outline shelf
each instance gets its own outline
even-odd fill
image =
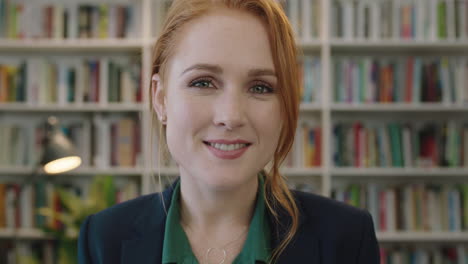
[[[446,53],[450,51],[455,52],[468,51],[468,41],[455,41],[443,40],[433,41],[425,40],[427,41],[413,40],[396,40],[392,39],[376,40],[348,40],[338,39],[334,38],[330,43],[332,49],[341,50],[354,50],[371,51],[369,50],[378,51],[400,51],[404,50],[425,51],[442,51]]]
[[[334,69],[335,58],[363,58],[404,58],[410,56],[419,56],[423,58],[435,58],[447,56],[465,57],[468,52],[468,38],[462,41],[444,40],[431,41],[388,39],[379,39],[375,40],[334,38],[331,31],[336,19],[330,19],[334,6],[332,1],[321,0],[320,9],[313,9],[320,12],[320,31],[322,35],[317,38],[296,38],[299,58],[304,55],[319,59],[321,66],[319,72],[321,84],[313,102],[300,102],[299,111],[299,122],[310,123],[329,133],[322,133],[322,150],[325,155],[321,167],[307,168],[293,168],[281,167],[280,172],[287,180],[288,185],[299,190],[310,191],[329,197],[336,187],[347,186],[351,184],[375,184],[379,186],[389,187],[426,183],[438,185],[452,185],[468,182],[468,168],[373,168],[335,167],[332,157],[335,138],[331,132],[337,122],[359,121],[366,122],[407,122],[428,120],[456,120],[457,124],[468,120],[468,102],[452,104],[438,103],[335,103],[333,98]],[[118,64],[127,57],[134,59],[140,63],[143,86],[149,87],[151,80],[153,48],[157,40],[153,35],[162,28],[161,19],[152,17],[153,14],[164,14],[159,8],[164,4],[151,0],[143,0],[136,5],[141,9],[139,23],[135,24],[141,34],[136,38],[110,39],[0,39],[0,57],[6,57],[6,64],[16,64],[17,58],[50,57],[59,59],[69,56],[73,58],[115,57]],[[142,103],[106,103],[54,104],[18,103],[0,103],[0,117],[9,122],[18,122],[14,119],[38,122],[50,114],[61,115],[59,119],[82,120],[94,123],[87,118],[100,117],[109,122],[113,122],[115,117],[139,116],[140,120],[150,120],[152,111],[149,106],[149,93],[143,92]],[[124,183],[128,181],[136,184],[139,194],[151,193],[159,185],[164,186],[180,175],[178,168],[172,167],[156,168],[156,163],[150,155],[151,150],[150,137],[153,132],[149,123],[142,122],[139,133],[142,159],[141,166],[134,168],[111,167],[107,168],[81,167],[67,173],[47,176],[42,170],[38,172],[39,177],[54,182],[74,182],[86,184],[96,175],[114,175],[116,181]],[[468,229],[463,232],[424,232],[414,231],[376,232],[380,242],[398,245],[425,243],[459,243],[468,244]],[[22,229],[0,228],[0,240],[29,240],[46,241],[53,238],[38,228]],[[0,176],[3,182],[24,183],[28,181],[33,173],[34,166],[2,167],[0,164]],[[92,131],[84,136],[85,140],[91,139],[95,141],[106,136],[109,131],[106,124],[102,133],[97,134]],[[302,25],[303,36],[308,36],[313,27],[298,20],[292,20],[292,25]],[[293,14],[305,17],[312,9],[302,10],[298,9]],[[97,151],[109,145],[108,143],[97,146]],[[129,4],[131,0],[112,0]],[[158,181],[158,170],[162,180]],[[314,23],[318,21],[306,19]],[[107,102],[106,96],[102,97]]]
[[[299,45],[300,48],[305,51],[320,51],[320,50],[322,46],[322,41],[318,39],[313,39],[311,40],[299,40],[297,41]]]
[[[89,168],[82,167],[84,168],[79,168],[66,173],[60,174],[48,175],[46,176],[59,177],[62,175],[73,176],[84,176],[103,175],[126,176],[136,176],[140,177],[144,171],[142,168],[128,168],[124,167],[118,168],[119,167],[99,168]],[[31,167],[27,167],[23,166],[24,167],[0,167],[0,175],[15,175],[26,176],[32,174],[33,170]],[[38,173],[41,175],[45,175],[42,170]]]
[[[125,104],[115,103],[101,104],[89,103],[62,105],[31,105],[23,103],[0,103],[0,111],[7,112],[53,112],[57,111],[64,112],[136,112],[145,110],[146,105],[141,103],[133,104]],[[379,104],[362,104],[336,103],[331,105],[331,111],[336,112],[468,112],[468,105],[447,105],[439,103],[422,103],[418,105],[414,104],[397,103]],[[318,112],[322,110],[320,103],[300,103],[300,112]]]
[[[22,228],[18,229],[6,228],[1,228],[0,231],[0,239],[9,239],[11,238],[29,240],[36,240],[53,239],[52,237],[45,234],[42,230],[33,228],[34,229],[26,229]]]
[[[337,168],[336,167],[331,170],[331,176],[348,177],[370,177],[368,176],[377,177],[433,177],[437,176],[442,177],[468,177],[468,168],[355,168],[353,167]]]
[[[80,168],[74,171],[72,171],[68,174],[75,174],[78,176],[98,175],[103,175],[124,176],[135,176],[140,177],[144,173],[144,169],[142,168],[137,167],[133,168],[121,167],[111,167],[107,168]]]
[[[279,169],[281,170],[279,171],[286,176],[295,177],[321,177],[322,173],[322,169],[320,168],[285,168],[287,167]]]
[[[287,176],[296,177],[320,177],[322,174],[322,169],[320,168],[281,168],[280,171]],[[179,176],[179,172],[177,168],[169,168],[165,167],[167,168],[161,168],[161,175],[168,176]],[[157,172],[158,173],[157,169],[154,170],[154,175],[158,176]]]
[[[468,104],[464,105],[460,104],[454,104],[450,105],[442,103],[420,103],[416,104],[406,103],[377,103],[373,104],[353,103],[333,103],[331,106],[331,111],[338,112],[468,112]]]
[[[143,46],[143,40],[139,39],[0,39],[0,52],[7,51],[7,52],[16,51],[29,51],[33,52],[40,51],[51,51],[55,52],[60,51],[80,51],[78,52],[87,51],[139,51]]]
[[[72,104],[64,105],[56,105],[52,104],[44,105],[31,105],[23,103],[0,103],[0,111],[7,112],[36,112],[34,113],[41,112],[136,112],[143,111],[145,105],[141,103],[126,104],[118,103],[99,104],[93,103]]]
[[[377,237],[380,242],[468,242],[468,232],[410,232],[406,232],[403,231],[399,232],[377,232]]]
[[[300,106],[300,111],[303,112],[316,112],[321,111],[321,105],[318,103],[301,103]]]

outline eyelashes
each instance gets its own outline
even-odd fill
[[[206,78],[199,78],[189,83],[189,87],[204,88],[214,88],[212,79]]]
[[[255,94],[270,94],[275,93],[275,89],[269,84],[263,81],[254,81],[254,83],[249,87],[249,91]],[[194,80],[190,82],[188,86],[190,87],[203,89],[210,88],[216,88],[214,84],[213,85],[214,80],[210,78],[202,77],[204,78],[199,78]]]

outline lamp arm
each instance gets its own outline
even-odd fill
[[[34,183],[39,175],[39,171],[41,167],[41,163],[39,162],[38,162],[33,169],[31,173],[28,177],[25,177],[21,185],[24,186],[30,184],[34,184]]]

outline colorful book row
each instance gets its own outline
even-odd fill
[[[31,57],[23,60],[0,60],[0,103],[9,102],[26,102],[32,105],[48,104],[55,103],[61,105],[73,103],[105,103],[110,102],[133,103],[142,102],[141,71],[140,62],[127,58],[109,58],[105,57],[97,58],[39,58]]]
[[[122,167],[133,167],[141,165],[141,134],[139,121],[131,117],[115,116],[104,117],[97,116],[92,120],[78,118],[67,120],[62,120],[61,129],[74,145],[78,154],[82,159],[82,167],[90,167],[105,168],[113,166]],[[44,137],[44,129],[43,124],[35,120],[24,118],[19,118],[16,121],[8,120],[0,124],[0,149],[5,150],[0,153],[0,165],[5,167],[14,166],[18,167],[25,166],[34,166],[38,161],[43,150],[42,141]]]
[[[321,34],[321,21],[322,17],[321,2],[320,0],[286,0],[281,2],[286,13],[292,26],[295,31],[297,38],[301,40],[306,41],[319,38]]]
[[[58,263],[58,249],[60,245],[54,241],[47,240],[47,241],[8,240],[7,240],[0,240],[0,263],[5,264],[39,263],[44,264],[54,264]]]
[[[321,87],[321,76],[322,68],[320,58],[305,55],[299,63],[299,70],[301,85],[301,102],[306,103],[316,102],[320,101],[321,93],[320,95]]]
[[[321,160],[322,140],[322,134],[321,127],[314,123],[303,120],[299,122],[297,130],[296,129],[295,141],[291,150],[283,163],[285,167],[301,168],[320,167],[322,162]]]
[[[139,20],[141,16],[139,3],[134,1],[132,4],[116,4],[111,1],[95,4],[78,3],[70,1],[65,3],[57,2],[29,1],[19,0],[15,1],[9,0],[0,0],[0,38],[20,39],[31,38],[73,39],[80,38],[135,38],[140,36],[140,29]]]
[[[432,102],[468,104],[468,57],[446,57],[436,58],[412,57],[389,58],[381,57],[337,57],[333,59],[334,69],[334,101],[348,103],[377,103],[400,102],[409,103]]]
[[[332,4],[332,36],[339,38],[350,39],[384,39],[419,40],[458,40],[462,41],[468,39],[468,3],[463,0],[380,0],[373,1],[361,0],[354,1],[339,0],[335,0]]]
[[[445,122],[391,122],[386,124],[382,123],[364,123],[360,122],[335,124],[333,128],[333,163],[338,167],[419,167],[429,168],[434,167],[468,167],[468,123],[463,124],[452,120]]]
[[[0,229],[30,229],[47,227],[56,230],[60,229],[63,225],[61,222],[48,216],[41,215],[38,211],[39,208],[50,208],[57,213],[64,211],[64,207],[59,196],[57,189],[59,187],[81,197],[88,197],[89,189],[89,184],[78,183],[74,184],[58,184],[46,181],[39,181],[31,185],[21,185],[17,183],[0,183]],[[138,196],[138,187],[136,181],[127,181],[117,186],[112,185],[108,190],[102,190],[105,194],[111,200],[109,204],[119,203],[134,198]]]
[[[444,231],[459,232],[463,230],[468,230],[468,184],[427,184],[419,183],[390,186],[385,186],[374,183],[366,184],[352,184],[348,186],[338,186],[333,189],[333,197],[338,200],[360,208],[366,208],[371,214],[373,218],[376,230],[387,232],[400,231]]]
[[[122,116],[106,117],[98,114],[94,116],[92,121],[93,125],[93,135],[91,144],[93,151],[93,165],[100,168],[111,167],[130,167],[141,166],[142,162],[141,126],[140,121],[132,117],[120,117]]]
[[[0,148],[4,150],[0,154],[0,166],[6,166],[21,167],[27,165],[32,166],[38,163],[43,149],[42,143],[45,135],[44,126],[38,122],[20,118],[15,121],[0,119],[2,122],[0,125]],[[84,144],[83,138],[90,138],[91,127],[85,122],[74,120],[63,121],[60,128],[73,143],[79,156],[82,157],[82,165],[86,166],[90,165],[88,155],[92,152],[88,149],[89,145]]]

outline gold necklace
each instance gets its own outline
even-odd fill
[[[235,239],[229,242],[223,246],[221,247],[211,247],[207,249],[205,253],[204,260],[207,264],[210,264],[208,260],[210,253],[218,251],[223,253],[223,258],[219,264],[224,264],[226,260],[227,256],[227,251],[226,249],[233,243],[239,240],[242,236],[246,234],[248,230],[248,225],[245,230]],[[193,232],[193,230],[181,220],[182,227],[183,226],[185,226],[192,234]]]

